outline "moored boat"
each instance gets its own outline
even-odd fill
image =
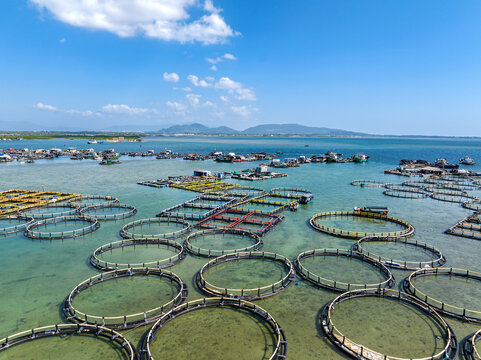
[[[463,157],[465,158],[460,159],[460,163],[464,165],[474,165],[476,164],[474,160],[468,156]]]

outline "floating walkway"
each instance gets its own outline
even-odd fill
[[[166,313],[154,324],[145,337],[141,359],[152,360],[154,359],[151,351],[152,341],[157,338],[157,332],[168,322],[184,314],[194,311],[208,308],[229,307],[240,311],[244,311],[266,323],[272,331],[272,334],[275,340],[275,348],[273,353],[269,356],[269,360],[282,360],[286,359],[287,345],[286,338],[283,330],[271,314],[259,306],[243,300],[218,297],[200,299],[185,303],[172,309]],[[184,358],[195,358],[199,356],[199,353],[188,355],[184,354]],[[215,336],[215,329],[209,329],[214,331],[213,336]],[[220,353],[218,357],[222,357]],[[161,338],[157,341],[162,341]]]
[[[354,250],[363,254],[368,257],[383,263],[384,264],[389,267],[404,270],[416,270],[424,268],[433,268],[442,266],[446,263],[446,259],[442,253],[437,249],[429,244],[406,238],[393,238],[371,237],[364,237],[357,242],[353,247]],[[363,248],[364,243],[377,242],[398,243],[404,245],[408,245],[412,247],[417,248],[425,252],[429,253],[433,256],[433,260],[427,261],[413,261],[393,259],[394,258],[378,255]]]
[[[323,331],[329,340],[338,348],[350,357],[354,359],[365,360],[455,360],[458,354],[458,341],[451,327],[439,314],[426,304],[410,295],[392,290],[382,289],[369,289],[367,290],[356,290],[343,293],[323,307],[320,318],[321,326]],[[332,320],[332,312],[338,304],[354,299],[367,297],[378,298],[391,299],[400,303],[409,305],[424,313],[433,322],[437,324],[439,330],[443,332],[443,339],[446,345],[440,352],[418,359],[396,357],[381,353],[355,342],[344,335],[335,325]]]
[[[206,195],[201,195],[193,199],[166,209],[155,216],[160,217],[169,217],[189,220],[200,221],[214,214],[235,204],[238,200],[234,197],[211,194],[204,194]]]
[[[295,279],[295,270],[290,260],[283,256],[275,253],[265,252],[245,252],[226,255],[215,258],[204,265],[198,273],[196,278],[199,288],[204,292],[211,295],[218,296],[240,299],[260,299],[275,295],[289,287]],[[220,264],[233,261],[241,261],[247,259],[257,259],[274,261],[283,265],[287,270],[287,274],[280,280],[270,285],[254,288],[247,288],[239,289],[218,287],[210,283],[205,280],[205,273],[210,269]]]
[[[255,233],[247,231],[234,229],[216,229],[212,230],[206,230],[195,232],[187,237],[184,242],[184,246],[188,252],[194,255],[205,257],[215,257],[242,252],[257,251],[261,249],[263,245],[262,239]],[[224,237],[227,236],[237,237],[242,240],[246,239],[253,244],[242,248],[232,249],[207,249],[194,245],[193,242],[208,237]]]
[[[50,337],[66,335],[78,336],[87,335],[93,336],[100,339],[99,340],[111,342],[116,348],[121,349],[127,359],[132,360],[137,359],[137,353],[130,341],[121,334],[109,328],[97,325],[83,324],[58,324],[56,325],[45,326],[21,332],[0,340],[0,352],[20,344]]]
[[[64,314],[69,321],[83,324],[86,323],[95,325],[99,324],[115,329],[127,329],[148,324],[153,322],[170,309],[181,304],[187,299],[188,293],[187,285],[174,273],[159,269],[149,268],[131,268],[127,269],[123,269],[102,273],[92,277],[82,282],[73,289],[64,302],[63,307]],[[177,285],[178,291],[177,295],[167,303],[161,306],[138,313],[124,315],[122,316],[103,316],[91,315],[81,312],[73,306],[74,299],[83,291],[95,285],[103,282],[120,278],[129,278],[134,276],[155,276],[161,279],[165,279]],[[142,296],[142,294],[133,294],[131,295]]]
[[[187,255],[183,246],[175,241],[164,239],[127,239],[103,245],[95,250],[90,259],[91,265],[102,271],[108,271],[121,269],[145,267],[162,269],[173,266],[183,260]],[[160,248],[164,248],[175,251],[175,255],[155,261],[139,263],[118,263],[104,260],[100,258],[100,255],[113,250],[116,249],[128,247],[145,247],[154,246],[154,245]]]
[[[405,279],[403,284],[405,291],[423,301],[443,314],[465,321],[481,323],[481,311],[467,309],[445,303],[427,295],[416,288],[414,284],[415,279],[426,276],[442,276],[455,277],[465,279],[473,279],[479,281],[481,287],[481,273],[464,269],[450,268],[436,268],[434,269],[421,269],[416,271],[409,275],[409,277]]]
[[[481,354],[476,347],[477,343],[481,340],[481,329],[480,329],[471,337],[467,340],[466,341],[464,347],[464,354],[466,359],[469,360],[480,360],[481,358]]]
[[[138,220],[134,221],[123,226],[120,232],[120,236],[126,239],[131,239],[135,240],[144,239],[168,239],[172,240],[180,237],[187,234],[191,231],[191,227],[189,223],[183,220],[175,218],[165,217],[157,217],[155,218],[150,218]],[[144,227],[149,227],[153,224],[167,224],[165,225],[174,224],[181,225],[182,229],[170,232],[161,233],[153,234],[145,234],[141,232]]]
[[[471,215],[459,221],[444,232],[447,234],[473,239],[476,240],[481,240],[481,220],[478,215],[481,215],[481,210],[477,210]]]
[[[61,217],[52,218],[36,221],[26,227],[25,236],[33,239],[42,240],[52,240],[72,238],[83,236],[96,230],[101,226],[98,220],[94,218],[83,216],[59,216]],[[50,231],[43,231],[35,230],[41,227],[56,226],[56,224],[66,223],[70,223],[72,222],[75,224],[80,223],[89,224],[78,229],[54,232]]]
[[[80,214],[84,216],[93,217],[101,221],[115,221],[131,217],[137,214],[137,210],[134,206],[123,204],[99,204],[85,207],[80,210]],[[112,210],[117,210],[117,213],[105,213]],[[104,212],[105,214],[99,213],[99,210]]]
[[[395,284],[395,280],[390,271],[384,264],[353,250],[339,249],[315,249],[303,252],[298,255],[295,262],[297,273],[304,279],[318,286],[331,290],[341,292],[360,289],[385,288],[392,288]],[[324,278],[308,270],[302,263],[303,259],[316,257],[318,256],[322,257],[326,256],[345,257],[359,260],[375,267],[383,274],[386,279],[380,283],[370,284],[347,283]]]
[[[415,231],[414,227],[410,224],[403,220],[381,214],[369,212],[357,211],[332,211],[328,212],[324,212],[314,215],[309,222],[312,227],[317,230],[326,233],[330,235],[354,239],[359,239],[365,237],[410,237],[414,235]],[[397,224],[405,228],[399,231],[378,233],[360,232],[338,229],[322,225],[318,220],[329,219],[335,217],[357,217],[380,220]]]
[[[232,229],[252,232],[260,236],[264,236],[284,219],[282,215],[274,215],[261,213],[257,213],[228,208],[214,214],[198,222],[196,226],[201,228],[222,229]]]

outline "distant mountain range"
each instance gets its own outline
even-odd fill
[[[199,123],[195,123],[188,125],[175,125],[158,131],[163,134],[188,134],[211,135],[218,135],[222,134],[227,135],[310,135],[339,136],[367,136],[368,134],[324,127],[313,127],[296,124],[268,124],[260,125],[248,128],[242,131],[239,131],[225,126],[215,127],[208,127]]]

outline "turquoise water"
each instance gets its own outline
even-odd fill
[[[300,206],[296,212],[284,212],[285,219],[264,238],[264,250],[279,253],[293,260],[301,252],[316,248],[349,248],[355,241],[319,233],[308,226],[307,220],[317,212],[336,210],[350,210],[355,206],[388,206],[391,215],[409,222],[416,228],[416,239],[432,244],[446,255],[447,265],[481,272],[481,242],[443,234],[446,229],[471,212],[455,204],[426,199],[422,200],[398,199],[382,195],[382,189],[351,187],[350,181],[356,179],[373,179],[399,183],[408,179],[382,174],[385,168],[395,168],[400,158],[429,159],[445,156],[451,163],[468,154],[481,165],[481,141],[460,139],[382,139],[214,138],[157,138],[144,143],[88,145],[82,140],[29,141],[0,143],[0,147],[52,148],[66,145],[81,148],[114,148],[118,151],[164,150],[208,153],[215,150],[243,153],[254,151],[283,151],[285,157],[323,153],[329,150],[350,154],[360,151],[372,156],[367,164],[305,164],[298,168],[282,169],[289,177],[258,182],[238,183],[268,189],[280,186],[294,186],[310,189],[316,198],[306,206]],[[137,185],[136,181],[162,178],[171,175],[191,175],[194,169],[202,168],[213,172],[239,170],[254,167],[256,163],[223,164],[210,161],[197,162],[126,157],[121,164],[105,168],[90,160],[74,161],[67,159],[38,161],[34,164],[0,164],[0,191],[14,188],[38,190],[67,191],[86,194],[109,195],[118,197],[122,203],[133,205],[139,210],[137,216],[119,221],[102,222],[99,230],[80,238],[50,241],[31,241],[21,234],[0,238],[0,261],[4,275],[0,279],[0,338],[35,327],[64,322],[60,309],[62,302],[75,285],[99,272],[88,265],[89,257],[98,246],[120,239],[118,233],[122,226],[133,220],[152,217],[163,209],[194,198],[196,193],[173,189],[157,189]],[[288,343],[288,359],[344,359],[327,340],[317,326],[320,308],[338,294],[312,286],[298,278],[299,283],[272,297],[254,301],[271,313],[285,331]],[[394,354],[407,354],[410,350],[409,340],[413,337],[426,346],[418,345],[412,350],[417,354],[429,354],[437,347],[434,334],[416,322],[407,331],[404,313],[409,316],[413,310],[394,304],[392,327],[400,326],[406,331],[390,333],[389,346],[379,332],[364,330],[377,328],[380,320],[372,316],[376,313],[376,306],[360,306],[356,312],[345,314],[358,317],[358,321],[340,325],[340,330],[351,331],[354,338],[366,333],[366,337],[352,339],[362,341],[376,350],[385,349]],[[175,343],[179,337],[189,338],[195,332],[195,344],[205,344],[221,350],[235,346],[229,336],[205,327],[208,316],[201,311],[195,316],[175,319],[161,331]],[[203,297],[195,285],[195,273],[209,260],[189,255],[184,261],[169,269],[181,277],[189,287],[189,301]],[[242,346],[236,347],[247,358],[262,358],[267,341],[256,341],[267,334],[263,329],[259,336],[251,337],[252,326],[242,323],[236,339]],[[480,327],[449,319],[459,340],[475,332]],[[138,347],[149,326],[121,332]],[[191,343],[187,349],[199,357],[224,358],[206,347],[194,347]],[[131,302],[139,296],[121,286],[112,289],[112,298],[125,292]],[[79,359],[80,348],[72,347],[62,358]],[[226,316],[226,326],[234,326],[243,316]],[[411,272],[395,270],[394,274],[398,284]],[[458,290],[446,286],[446,293],[452,300],[458,297]],[[268,276],[259,269],[255,281],[262,282]],[[402,255],[417,257],[418,252],[402,249]],[[35,343],[21,345],[23,351],[35,349]],[[397,255],[396,249],[387,249],[382,255]],[[104,345],[99,343],[88,349],[103,349]],[[222,309],[211,309],[214,314],[224,314]],[[146,305],[162,305],[154,299]],[[108,306],[116,304],[99,302],[98,306]],[[243,278],[248,268],[237,274]],[[481,171],[480,165],[475,165],[472,170]],[[182,352],[170,358],[182,358]],[[481,305],[481,299],[472,299],[477,304]],[[337,269],[343,270],[339,261]],[[6,353],[0,353],[2,359]]]

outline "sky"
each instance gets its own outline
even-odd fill
[[[294,123],[378,134],[481,136],[481,2],[477,0],[450,1],[438,0],[132,0],[1,0],[0,5],[0,128],[26,130],[158,130],[172,125],[198,122],[208,126],[226,125],[239,130],[259,124]]]

